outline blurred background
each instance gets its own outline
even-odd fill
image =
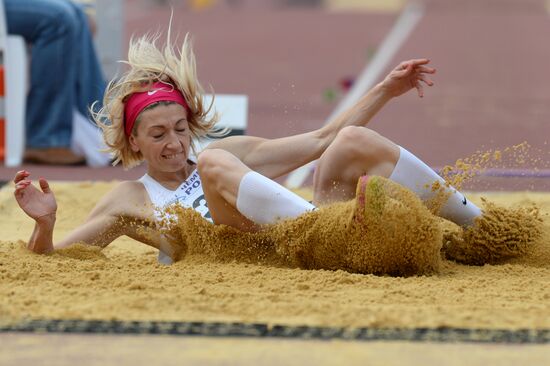
[[[369,123],[370,127],[412,151],[434,168],[442,167],[479,151],[500,150],[527,141],[531,147],[527,154],[512,156],[493,166],[497,170],[471,184],[470,189],[523,189],[550,190],[549,152],[550,126],[550,42],[544,41],[550,32],[550,2],[545,0],[259,0],[97,0],[94,4],[97,30],[94,34],[94,40],[105,77],[109,80],[123,70],[116,60],[125,59],[129,39],[147,33],[161,32],[163,41],[173,11],[172,30],[180,43],[187,31],[193,36],[200,80],[207,90],[211,87],[215,93],[248,95],[249,100],[247,134],[273,138],[307,131],[320,127],[354,89],[362,89],[356,82],[367,74],[374,80],[363,85],[373,85],[402,60],[426,57],[437,70],[433,86],[421,100],[413,91],[390,103]],[[144,171],[139,168],[132,172],[111,169],[107,175],[111,178],[139,177]],[[5,180],[11,170],[2,167],[0,179]]]

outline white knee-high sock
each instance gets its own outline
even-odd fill
[[[474,219],[481,215],[481,210],[471,202],[466,200],[465,196],[452,187],[446,187],[444,180],[427,165],[411,153],[400,146],[400,157],[389,179],[406,187],[413,191],[424,201],[426,201],[434,197],[438,192],[432,190],[432,184],[436,182],[440,182],[442,187],[449,196],[447,200],[440,209],[439,215],[461,226],[469,226],[473,225]]]
[[[282,186],[257,172],[252,171],[245,174],[242,179],[239,186],[236,205],[239,212],[248,219],[258,224],[271,224],[281,219],[294,218],[308,211],[314,210],[315,206]]]

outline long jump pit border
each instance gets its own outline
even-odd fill
[[[550,330],[507,330],[443,328],[437,329],[384,329],[366,328],[350,329],[323,327],[312,327],[268,326],[264,324],[183,322],[136,322],[61,320],[33,320],[0,329],[1,352],[0,363],[7,365],[29,365],[33,364],[72,365],[76,363],[91,365],[117,365],[121,364],[144,365],[156,364],[171,365],[223,365],[227,364],[252,365],[403,365],[516,365],[520,364],[545,365],[550,354]]]
[[[225,337],[285,338],[328,340],[338,339],[345,340],[378,341],[444,342],[505,343],[514,344],[550,344],[550,329],[522,329],[518,330],[496,329],[476,329],[443,327],[439,328],[355,328],[271,325],[259,323],[192,322],[120,321],[88,320],[75,319],[71,320],[36,319],[23,321],[10,325],[0,325],[0,332],[66,333],[87,334],[117,334]]]

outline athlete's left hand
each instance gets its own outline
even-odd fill
[[[386,93],[393,97],[399,96],[414,88],[416,89],[419,97],[424,97],[424,87],[422,83],[432,87],[434,84],[430,79],[426,77],[426,74],[434,74],[436,69],[426,66],[431,60],[426,59],[415,59],[402,62],[388,74],[381,84],[381,86]]]

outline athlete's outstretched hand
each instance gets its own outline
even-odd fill
[[[427,59],[416,59],[402,62],[386,76],[382,83],[383,89],[393,97],[397,97],[416,87],[419,98],[424,96],[423,83],[429,86],[433,86],[433,82],[428,78],[427,79],[426,74],[434,74],[436,69],[426,66],[430,61]]]
[[[40,190],[36,188],[28,178],[31,174],[26,171],[20,171],[16,173],[14,180],[15,186],[14,195],[21,209],[29,216],[38,222],[48,220],[48,221],[55,220],[55,215],[57,208],[57,204],[54,195],[49,186],[48,182],[43,178],[39,178]]]

